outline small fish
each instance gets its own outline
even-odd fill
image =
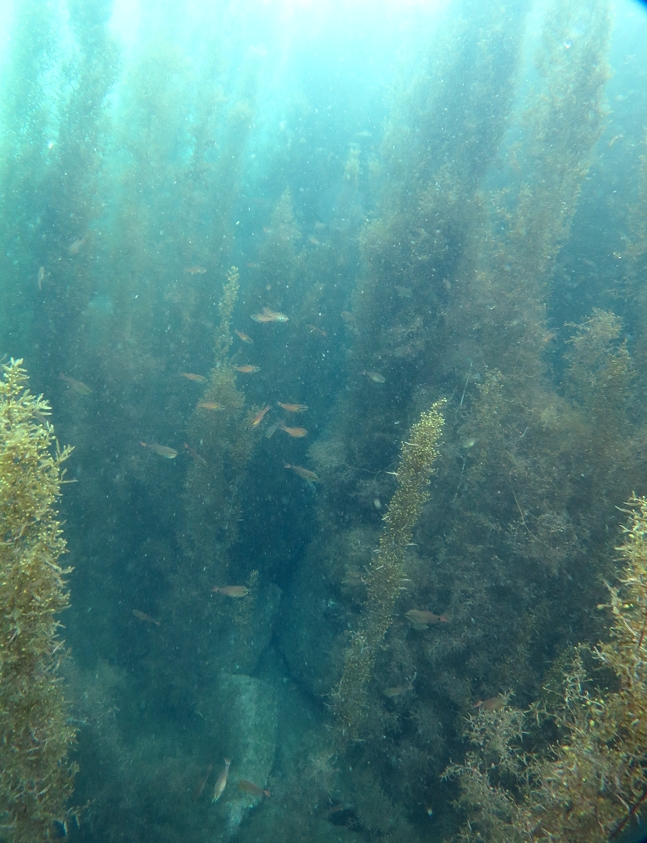
[[[411,623],[414,628],[419,629],[425,629],[428,625],[440,623],[446,623],[449,619],[445,614],[437,615],[429,611],[412,609],[405,613],[405,615]]]
[[[187,372],[180,372],[181,376],[189,380],[194,382],[203,383],[207,382],[207,378],[203,375]]]
[[[310,483],[321,482],[317,475],[313,472],[303,467],[289,464],[284,464],[284,467],[287,469],[293,470],[296,474]]]
[[[389,698],[393,698],[397,697],[414,690],[414,686],[410,681],[405,684],[400,686],[390,687],[386,688],[382,691],[383,695]]]
[[[277,405],[288,412],[293,413],[300,412],[308,410],[308,406],[303,404],[282,403],[277,401]]]
[[[191,267],[185,268],[184,272],[194,275],[199,274],[203,274],[207,272],[207,269],[201,266],[193,266]]]
[[[386,382],[386,380],[384,376],[378,372],[372,371],[364,371],[360,374],[362,374],[369,378],[373,382],[377,384],[382,384]]]
[[[247,365],[236,366],[232,367],[237,371],[241,373],[247,374],[251,374],[260,371],[260,367],[252,365],[247,364]]]
[[[225,765],[224,769],[218,778],[215,784],[212,802],[217,802],[226,787],[231,760],[225,757],[224,761]]]
[[[279,322],[281,323],[289,321],[289,317],[283,313],[272,310],[263,306],[261,314],[254,314],[251,318],[258,322],[263,323]]]
[[[88,234],[82,238],[77,239],[71,243],[67,250],[68,254],[72,255],[76,255],[80,250],[88,238]]]
[[[140,441],[140,445],[151,450],[158,455],[168,459],[173,459],[177,457],[178,453],[176,450],[170,447],[153,443],[147,443],[143,441]]]
[[[47,417],[52,413],[46,410],[44,413],[34,409],[33,411],[35,420],[43,427],[47,428],[49,421]]]
[[[309,331],[310,333],[314,333],[327,338],[327,332],[322,329],[318,327],[311,324],[306,324],[305,326]]]
[[[262,309],[263,314],[269,316],[273,322],[277,322],[282,323],[289,321],[289,317],[285,314],[281,312],[274,311],[264,306]]]
[[[213,764],[209,764],[206,772],[198,784],[195,790],[193,797],[193,802],[198,801],[203,792],[205,788],[210,775],[213,768]]]
[[[147,623],[153,624],[157,626],[161,626],[161,622],[155,619],[149,615],[137,609],[133,609],[132,614],[138,619]]]
[[[42,284],[45,277],[45,270],[44,266],[41,266],[38,271],[37,275],[37,279],[38,289],[42,291]]]
[[[284,425],[280,425],[280,429],[285,432],[290,436],[294,438],[301,438],[306,436],[308,431],[304,428],[298,427],[288,427]]]
[[[485,700],[479,700],[472,708],[480,708],[489,711],[496,711],[502,709],[506,704],[506,700],[500,696],[496,696]]]
[[[242,341],[249,344],[253,344],[253,339],[247,334],[241,331],[237,330],[234,331],[241,341]]]
[[[281,421],[277,421],[271,425],[266,429],[265,436],[267,439],[271,438],[279,427],[280,427],[282,423]]]
[[[396,347],[393,352],[394,356],[401,359],[410,357],[414,354],[416,349],[413,345],[409,344]]]
[[[185,448],[189,454],[196,462],[200,462],[202,465],[207,466],[207,462],[197,451],[192,448],[186,443],[183,444]]]
[[[83,382],[72,377],[61,374],[60,378],[65,381],[68,387],[73,391],[81,395],[88,395],[92,393],[92,389]]]
[[[225,406],[217,402],[209,401],[199,402],[196,407],[199,408],[211,411],[218,411],[226,409]]]
[[[268,798],[272,795],[268,789],[264,789],[247,780],[239,780],[237,784],[240,790],[251,794],[255,796],[263,797],[264,796]]]
[[[349,570],[346,574],[341,583],[350,587],[355,587],[360,586],[365,584],[365,580],[361,572],[354,570]]]
[[[259,426],[267,412],[270,410],[270,405],[267,405],[257,413],[247,426],[248,431],[249,430]]]
[[[347,819],[349,820],[354,817],[355,813],[353,806],[347,803],[337,803],[329,808],[327,814],[328,820],[334,824],[344,824]]]
[[[215,586],[210,589],[214,593],[219,593],[231,598],[243,598],[249,594],[249,589],[245,586],[223,586],[221,587]]]

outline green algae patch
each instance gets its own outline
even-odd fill
[[[71,792],[75,767],[67,757],[76,735],[70,723],[59,668],[64,654],[57,615],[70,603],[64,580],[67,571],[58,562],[66,547],[55,507],[63,477],[61,466],[71,449],[60,449],[48,419],[49,407],[42,397],[35,397],[27,390],[27,376],[19,361],[11,361],[4,367],[0,385],[0,628],[0,836],[15,843],[35,843],[49,838],[55,820],[63,821]]]

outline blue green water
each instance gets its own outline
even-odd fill
[[[609,637],[606,583],[617,578],[623,502],[645,491],[647,361],[647,73],[643,59],[647,13],[638,3],[589,1],[455,0],[441,4],[226,2],[111,3],[106,0],[15,0],[3,18],[0,91],[0,356],[24,359],[33,391],[46,395],[59,441],[73,446],[59,508],[69,551],[71,607],[60,620],[71,658],[64,672],[78,737],[76,790],[64,833],[73,841],[421,841],[450,840],[470,816],[456,804],[460,785],[442,772],[465,758],[464,722],[480,702],[502,697],[516,710],[547,700],[575,644]],[[402,446],[421,413],[443,398],[445,424],[426,499],[405,547],[383,638],[377,642],[356,722],[345,724],[335,697],[353,634],[366,628],[383,520],[397,487]],[[538,730],[526,738],[525,750],[545,753],[556,733]],[[211,801],[226,758],[232,761],[223,795]],[[420,626],[406,616],[412,609],[437,617]],[[240,790],[240,780],[251,782],[272,796]]]

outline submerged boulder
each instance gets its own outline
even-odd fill
[[[218,678],[211,694],[201,700],[200,709],[205,718],[212,726],[217,750],[222,756],[222,770],[226,759],[230,759],[229,780],[216,808],[223,820],[223,833],[228,837],[235,834],[246,813],[265,797],[245,792],[238,788],[238,781],[243,780],[265,787],[274,762],[277,740],[277,703],[275,691],[267,682],[244,674],[222,673]]]
[[[340,530],[336,532],[322,528],[310,544],[300,565],[287,588],[283,600],[283,609],[276,637],[281,652],[293,678],[312,696],[322,700],[339,682],[350,631],[357,626],[365,596],[365,587],[362,576],[371,563],[371,555],[379,539],[379,532],[373,527],[356,527],[346,531]]]
[[[227,623],[220,627],[218,640],[217,663],[220,669],[229,673],[252,674],[257,670],[260,659],[269,646],[281,601],[281,589],[274,584],[267,584],[249,606],[245,603],[233,603],[226,597],[222,598],[226,603],[222,610],[230,613]]]

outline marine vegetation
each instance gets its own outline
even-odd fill
[[[50,838],[54,821],[64,821],[76,767],[67,757],[75,739],[75,727],[71,725],[61,682],[60,666],[65,654],[59,632],[58,614],[69,605],[64,578],[69,571],[58,564],[66,546],[55,508],[63,478],[62,465],[71,449],[60,448],[47,418],[51,409],[43,397],[35,397],[27,390],[27,376],[20,360],[4,365],[0,388],[0,587],[0,819],[0,836],[15,843],[33,843]]]
[[[236,266],[226,272],[219,306],[220,320],[215,329],[213,366],[206,382],[189,422],[185,449],[190,458],[184,483],[183,530],[180,539],[183,549],[184,564],[169,574],[174,619],[164,632],[175,653],[174,658],[160,668],[175,693],[183,699],[195,689],[177,667],[193,663],[201,641],[219,624],[225,629],[233,615],[239,619],[247,616],[255,597],[255,576],[249,581],[240,602],[249,606],[234,606],[239,601],[209,602],[209,595],[216,592],[214,587],[226,587],[231,584],[231,552],[238,540],[241,511],[240,491],[246,475],[246,467],[256,439],[246,428],[245,396],[236,384],[236,373],[228,357],[232,339],[231,323],[239,286],[239,275]],[[192,677],[196,682],[200,672],[196,669]],[[245,573],[245,579],[252,575],[250,570]]]
[[[441,411],[444,401],[438,401],[420,417],[403,443],[397,474],[398,486],[385,517],[378,550],[374,554],[366,577],[367,596],[360,628],[355,631],[346,652],[342,676],[333,696],[333,703],[345,737],[357,737],[366,707],[366,685],[370,678],[379,648],[390,625],[396,601],[400,594],[405,577],[406,550],[411,540],[414,528],[429,494],[427,488],[433,464],[439,456],[438,445],[444,422]]]
[[[450,766],[445,775],[458,778],[462,787],[460,801],[467,810],[469,821],[460,834],[461,840],[514,841],[542,841],[567,840],[571,843],[601,843],[615,837],[638,816],[647,796],[647,772],[643,763],[647,739],[647,677],[644,670],[647,657],[647,498],[633,496],[628,503],[629,524],[623,528],[625,540],[619,550],[624,563],[617,588],[609,586],[610,603],[598,609],[611,609],[610,639],[592,649],[580,645],[563,672],[561,701],[551,705],[551,698],[523,713],[508,706],[500,710],[481,710],[469,718],[467,735],[473,747],[463,764]],[[545,731],[548,721],[559,737],[548,753],[530,753],[524,747],[524,735],[535,731],[539,723]],[[610,675],[604,688],[586,665],[590,661]]]
[[[57,677],[56,617],[67,602],[59,556],[64,547],[52,505],[63,508],[72,574],[65,638],[75,657],[65,667],[79,731],[73,803],[88,806],[68,836],[73,843],[329,840],[421,843],[479,836],[487,840],[578,839],[624,830],[647,804],[638,744],[646,738],[627,711],[641,714],[643,612],[633,593],[639,574],[627,572],[611,600],[612,645],[592,645],[608,636],[606,582],[617,583],[618,504],[647,492],[647,222],[647,67],[641,60],[639,16],[603,0],[452,0],[438,15],[429,3],[366,17],[366,3],[328,4],[278,15],[279,3],[142,2],[138,22],[113,0],[19,0],[6,32],[0,10],[0,355],[27,358],[32,390],[52,401],[58,438],[73,445],[74,479],[57,502],[61,466],[44,404],[30,403],[16,363],[5,376],[6,452],[19,428],[37,456],[4,452],[6,478],[23,477],[27,506],[0,475],[4,513],[18,521],[0,532],[3,698],[0,839],[19,836],[21,818],[43,817],[23,838],[51,838],[64,815],[72,771],[65,754],[73,736]],[[41,613],[46,634],[26,688],[28,627]],[[46,730],[19,733],[8,721],[25,716],[27,696],[32,731],[49,704]],[[622,559],[635,564],[643,533],[630,524]],[[231,759],[230,781],[215,805],[211,798],[225,757]],[[631,518],[644,518],[644,504],[634,499]],[[20,763],[33,778],[21,785]]]
[[[201,403],[213,403],[224,408],[221,412],[210,413],[197,406],[189,427],[189,442],[196,447],[197,458],[193,459],[186,482],[187,516],[189,531],[188,539],[198,544],[199,552],[212,554],[213,567],[210,573],[215,581],[223,580],[227,572],[226,552],[236,540],[240,508],[238,487],[244,476],[244,468],[249,458],[254,440],[246,432],[243,417],[244,394],[237,388],[234,369],[226,357],[232,342],[231,321],[239,286],[239,275],[236,267],[232,267],[227,273],[219,308],[220,322],[215,335],[214,364]]]

